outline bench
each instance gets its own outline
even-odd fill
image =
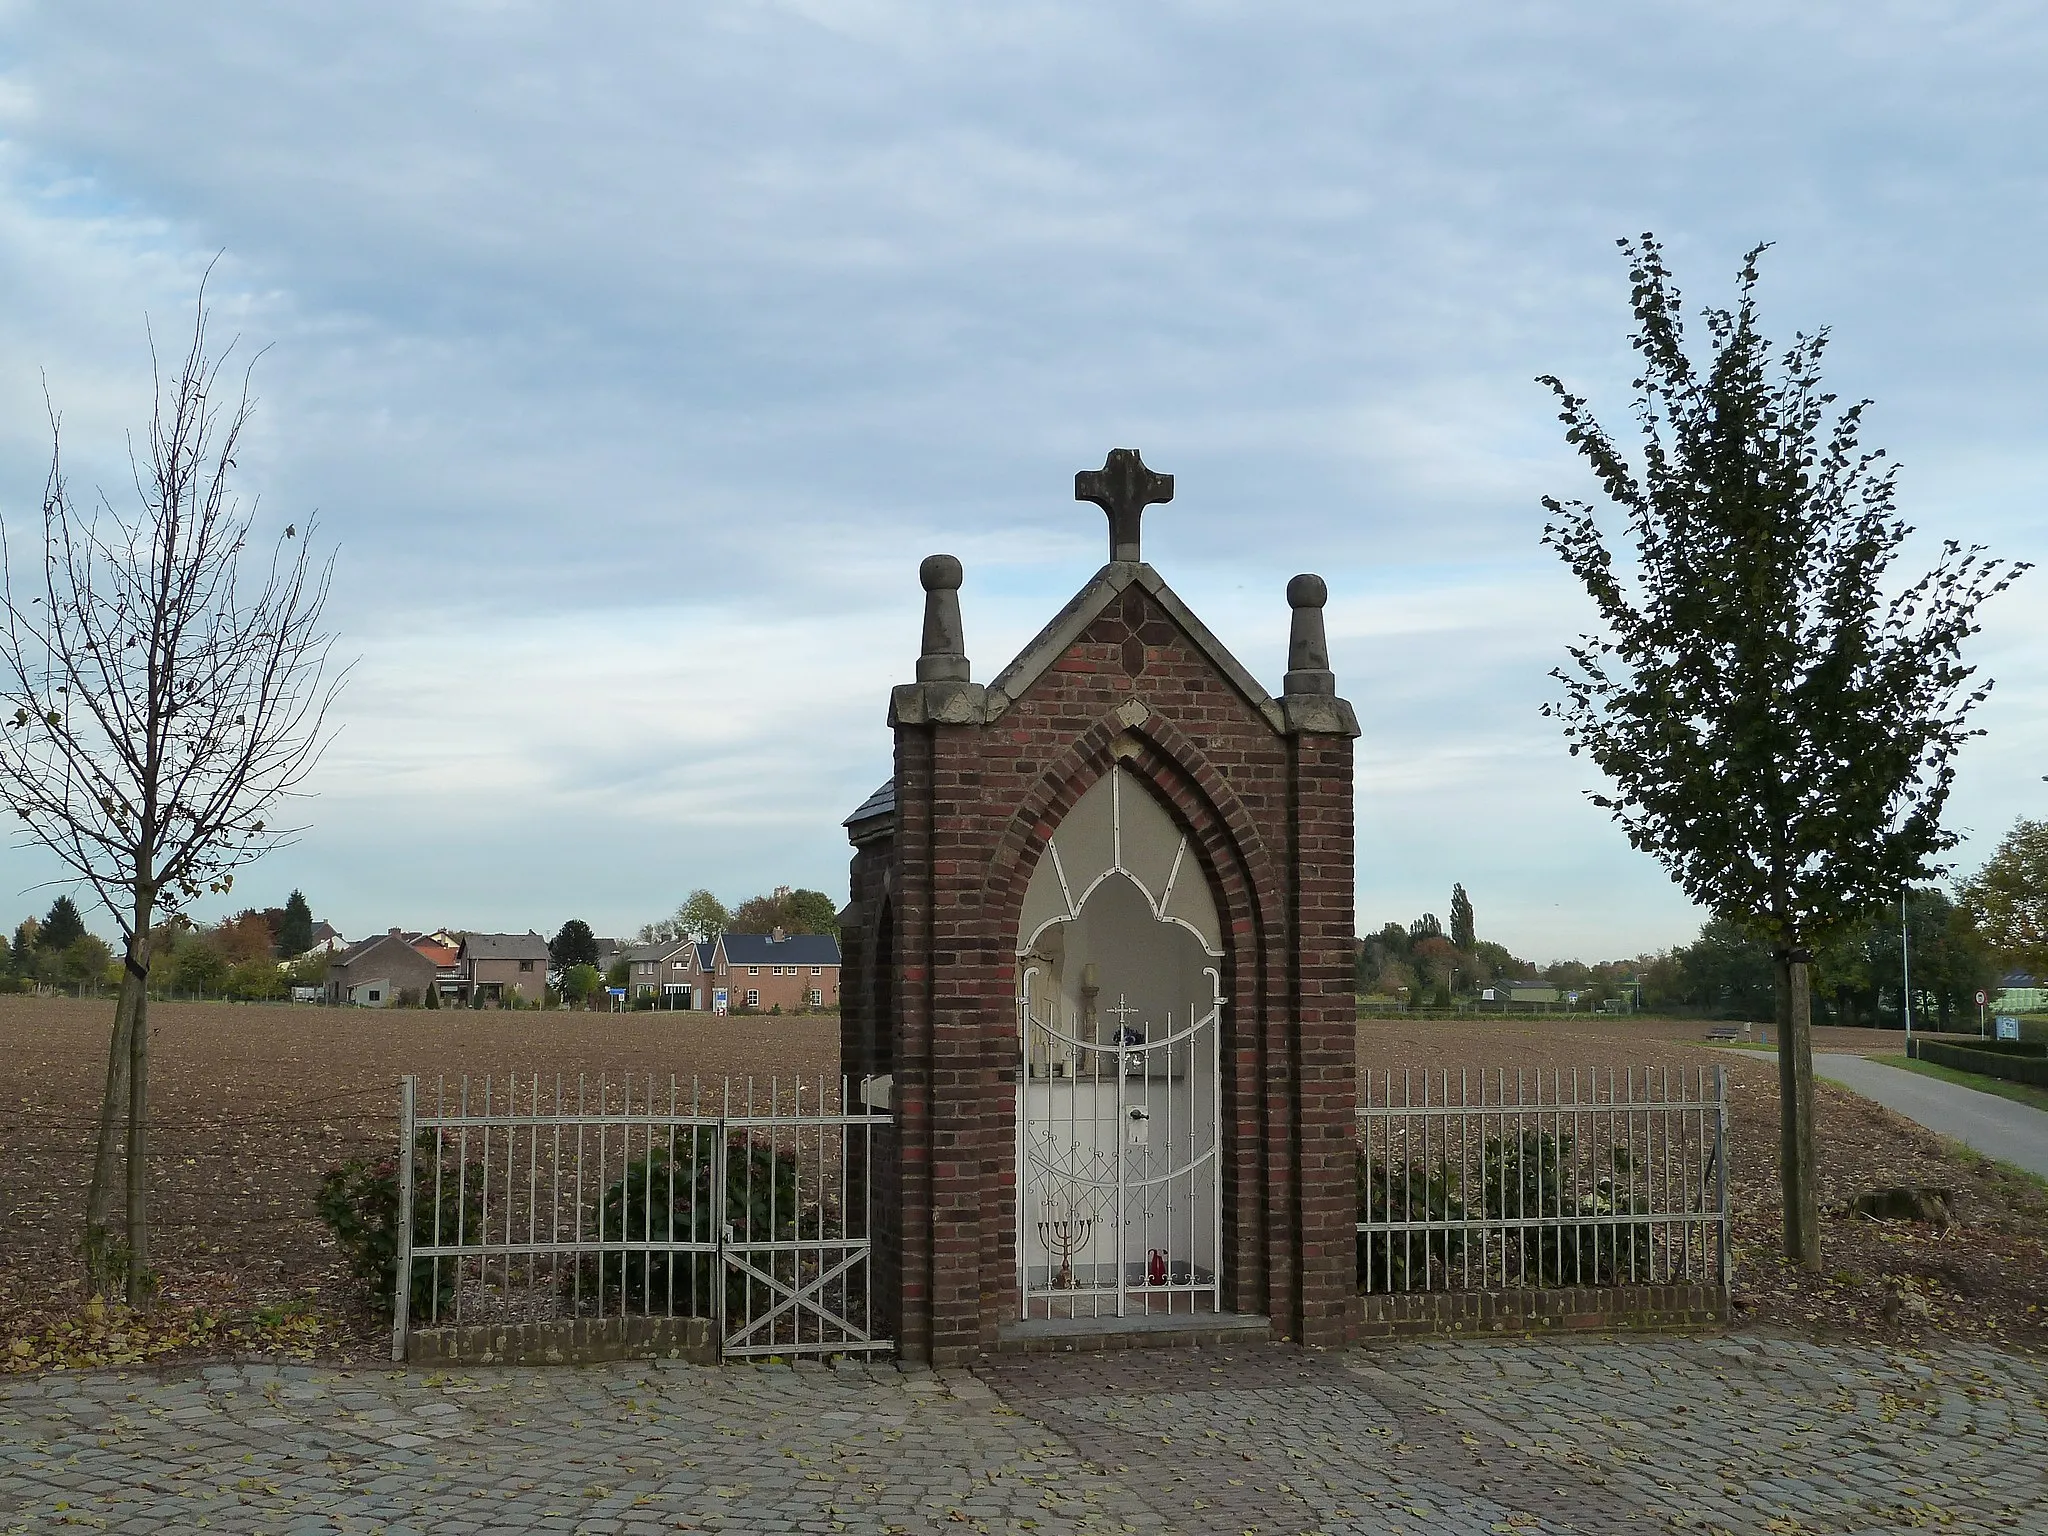
[[[1706,1034],[1706,1040],[1718,1042],[1735,1042],[1741,1039],[1741,1026],[1736,1024],[1719,1024],[1710,1027]]]

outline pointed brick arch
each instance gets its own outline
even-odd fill
[[[1150,712],[1140,717],[1126,706],[1109,712],[1073,742],[1018,805],[998,839],[988,869],[987,897],[994,922],[1014,929],[1032,875],[1054,833],[1085,792],[1120,762],[1149,791],[1189,838],[1217,904],[1231,959],[1248,943],[1256,951],[1281,925],[1274,865],[1256,825],[1236,793],[1194,744],[1168,721]]]

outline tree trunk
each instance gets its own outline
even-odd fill
[[[121,1152],[120,1129],[130,1096],[128,1085],[133,1027],[146,999],[146,983],[125,963],[109,1049],[83,1240],[87,1293],[97,1295],[110,1292],[118,1276],[108,1229],[109,1216]]]
[[[127,1300],[132,1307],[147,1303],[152,1287],[149,1266],[149,1229],[147,1209],[149,1140],[147,1091],[148,1041],[146,977],[136,978],[124,968],[124,992],[130,979],[135,979],[138,996],[129,1033],[128,1114],[126,1158]]]
[[[1803,951],[1780,951],[1774,956],[1777,1014],[1780,1033],[1778,1058],[1781,1102],[1781,1138],[1780,1153],[1785,1255],[1806,1270],[1819,1270],[1821,1262],[1814,1125],[1809,955]]]

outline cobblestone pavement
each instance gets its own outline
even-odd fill
[[[1140,1361],[1129,1355],[1003,1361],[985,1374],[998,1391],[1137,1489],[1174,1530],[1192,1533],[1483,1533],[1703,1531],[1750,1533],[1859,1533],[1927,1529],[2048,1532],[2048,1368],[2034,1360],[1974,1346],[1924,1353],[1751,1338],[1667,1338],[1608,1341],[1436,1343],[1321,1356],[1276,1349]]]
[[[1773,1533],[2048,1530],[2048,1366],[1979,1346],[1918,1353],[1744,1337],[1419,1345],[1320,1356],[1282,1348],[999,1359],[977,1375],[943,1379],[890,1367],[620,1367],[439,1373],[223,1365],[185,1373],[65,1373],[0,1381],[0,1531],[450,1532],[1086,1532],[1631,1532],[1683,1530]]]
[[[77,1529],[145,1532],[380,1533],[566,1532],[639,1536],[693,1529],[735,1532],[1157,1531],[1162,1523],[1114,1479],[1084,1467],[1068,1447],[965,1382],[966,1402],[928,1375],[861,1367],[611,1367],[463,1372],[342,1372],[298,1367],[221,1367],[176,1377],[107,1373],[49,1375],[0,1383],[0,1533]]]

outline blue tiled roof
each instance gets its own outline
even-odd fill
[[[778,944],[767,934],[728,933],[721,936],[728,964],[839,965],[841,961],[837,937],[829,935],[789,934]]]

